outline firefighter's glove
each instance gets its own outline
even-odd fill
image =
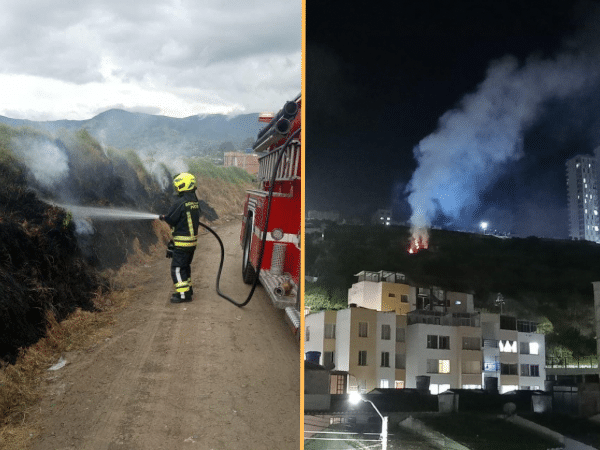
[[[172,258],[173,256],[173,252],[175,248],[174,242],[172,241],[170,241],[167,245],[166,258]]]

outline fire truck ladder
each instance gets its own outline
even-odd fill
[[[298,174],[298,170],[300,165],[301,147],[300,143],[296,140],[290,143],[283,151],[283,155],[275,176],[275,181],[289,181],[300,178]],[[259,169],[258,178],[261,182],[268,181],[272,179],[273,170],[279,156],[277,152],[271,152],[259,158]]]

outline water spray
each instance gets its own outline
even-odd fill
[[[159,219],[159,215],[157,214],[146,212],[142,212],[117,208],[88,207],[84,206],[67,205],[50,202],[48,203],[71,212],[74,217],[89,218],[109,220],[150,220]]]

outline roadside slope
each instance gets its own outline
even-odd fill
[[[218,243],[210,234],[201,237],[192,269],[195,295],[193,303],[174,305],[168,302],[172,287],[169,274],[170,259],[159,259],[145,265],[129,284],[130,304],[117,314],[111,337],[87,350],[64,355],[69,364],[57,372],[48,372],[44,396],[32,419],[43,429],[32,446],[32,450],[69,449],[103,450],[126,449],[157,449],[258,450],[262,449],[297,450],[299,446],[299,348],[285,322],[283,312],[274,308],[261,287],[257,289],[251,302],[245,308],[239,308],[218,296],[214,290],[220,255]],[[240,224],[238,220],[214,228],[224,242],[226,253],[220,290],[242,302],[250,288],[241,281],[241,250],[239,244]]]

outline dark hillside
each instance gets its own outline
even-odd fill
[[[526,239],[498,237],[431,229],[430,249],[413,255],[408,253],[409,228],[403,227],[374,227],[332,226],[326,230],[324,242],[306,240],[306,274],[319,276],[318,286],[330,292],[345,292],[356,281],[355,274],[362,270],[387,270],[405,273],[412,281],[420,285],[434,285],[451,290],[474,293],[476,307],[499,312],[494,302],[499,292],[505,299],[504,312],[547,319],[553,324],[555,337],[577,341],[577,352],[587,354],[593,348],[593,291],[591,282],[600,280],[600,246],[592,243],[541,239],[532,237]]]

